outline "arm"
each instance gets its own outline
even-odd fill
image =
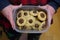
[[[0,0],[0,11],[6,7],[7,6],[11,4],[7,1],[9,0]]]
[[[56,10],[59,8],[60,4],[60,0],[53,0],[48,4],[51,6]]]

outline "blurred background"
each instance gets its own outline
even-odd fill
[[[39,40],[60,40],[60,8],[56,11],[58,12],[54,15],[53,19],[53,23],[48,31],[44,33],[40,36]],[[0,26],[0,40],[9,40],[7,37],[7,36],[3,30],[2,26]]]

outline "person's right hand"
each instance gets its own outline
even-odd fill
[[[38,6],[39,8],[44,9],[47,11],[48,19],[48,23],[50,27],[51,21],[55,12],[55,9],[51,6],[47,4],[48,5],[42,6]]]
[[[18,8],[22,6],[22,4],[18,5],[20,6],[9,5],[2,10],[2,14],[9,20],[13,29],[15,28],[15,24],[13,19],[13,15],[11,14],[13,14],[13,10]]]

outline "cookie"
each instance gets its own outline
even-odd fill
[[[25,17],[29,17],[30,15],[29,16],[29,11],[24,11],[23,16]]]
[[[46,22],[44,20],[39,27],[39,30],[43,30],[43,27],[46,27],[44,26]]]
[[[37,11],[35,10],[31,10],[30,13],[32,16],[37,16]]]
[[[35,24],[33,24],[35,25],[31,27],[34,28],[32,29],[39,30],[39,28],[41,24],[40,22],[36,20]]]
[[[46,18],[46,13],[44,11],[40,11],[39,13],[38,11],[38,19],[42,21],[45,21],[47,17]]]
[[[27,26],[31,26],[34,25],[35,21],[35,18],[32,16],[31,16],[27,18],[26,26],[27,24]]]
[[[27,20],[23,17],[21,17],[17,19],[17,24],[18,26],[22,26],[25,25],[26,21]]]
[[[25,11],[21,10],[17,13],[17,18],[22,17],[24,12]]]

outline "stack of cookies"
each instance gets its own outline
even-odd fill
[[[38,9],[40,10],[31,9],[33,10],[24,10],[23,9],[19,10],[16,14],[16,24],[18,29],[21,30],[36,30],[40,31],[46,28],[46,24],[47,16],[47,12],[44,10]]]

